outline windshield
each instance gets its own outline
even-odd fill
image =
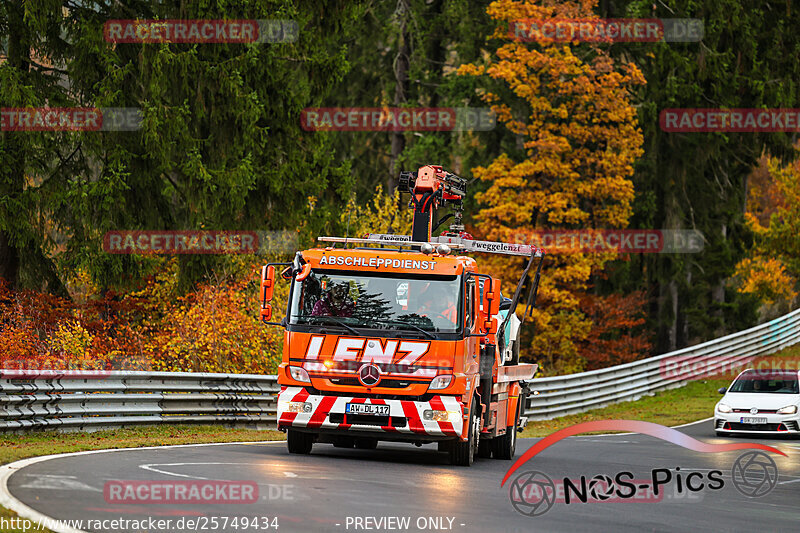
[[[739,377],[732,385],[729,392],[748,393],[765,393],[788,394],[798,394],[798,380],[797,376],[792,374],[778,375],[773,374],[768,376],[752,375],[744,375]]]
[[[300,325],[337,325],[347,329],[372,328],[411,331],[431,337],[433,333],[456,333],[462,328],[458,303],[460,299],[460,282],[457,276],[418,277],[372,274],[317,270],[312,272],[303,282],[296,283],[293,291],[289,323]]]

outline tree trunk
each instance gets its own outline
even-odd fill
[[[396,81],[393,105],[397,107],[407,102],[410,47],[410,36],[408,30],[409,6],[406,0],[400,0],[398,4],[399,25],[398,36],[398,48],[394,66],[394,70]],[[386,182],[386,193],[393,193],[399,170],[397,166],[398,160],[405,146],[405,139],[403,131],[394,131],[391,137],[391,149],[390,172]]]
[[[0,198],[6,197],[12,201],[6,204],[11,206],[22,196],[24,184],[25,152],[20,139],[20,134],[15,132],[3,132],[0,136],[0,149],[5,153],[3,158],[11,163],[0,169]],[[16,0],[7,4],[9,18],[7,63],[10,67],[27,72],[29,66],[30,48],[24,33],[23,9],[21,0]],[[14,231],[18,218],[24,216],[20,213],[7,213],[7,218],[4,222],[5,228],[0,231],[0,274],[9,284],[11,288],[17,288],[19,284],[20,260],[20,244],[13,242],[12,234],[20,235]]]

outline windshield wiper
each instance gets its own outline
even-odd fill
[[[422,333],[426,336],[431,339],[436,339],[435,335],[428,331],[420,327],[410,323],[404,321],[396,320],[385,320],[380,322],[384,324],[396,324],[408,326]]]
[[[328,315],[316,316],[311,315],[304,318],[315,319],[329,319],[336,323],[336,324],[345,328],[353,334],[359,336],[364,335],[351,326],[342,321],[336,317]]]

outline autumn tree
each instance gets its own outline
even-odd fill
[[[335,1],[305,3],[292,0],[223,0],[212,2],[119,2],[52,0],[11,0],[0,4],[0,98],[3,106],[121,107],[138,109],[143,117],[138,131],[68,132],[0,132],[0,274],[14,287],[31,287],[67,296],[63,274],[86,268],[103,289],[136,286],[155,270],[150,261],[133,256],[106,254],[100,248],[104,232],[120,229],[278,229],[302,227],[309,237],[338,216],[338,207],[348,198],[352,180],[347,163],[335,162],[331,138],[301,131],[300,115],[303,108],[320,105],[348,68],[343,42],[353,30],[354,7]],[[114,19],[245,19],[291,19],[298,25],[297,39],[263,43],[112,43],[104,38],[104,23]],[[218,257],[193,255],[179,258],[182,291],[221,265]],[[308,196],[318,198],[310,210]]]
[[[754,245],[751,253],[736,265],[737,288],[739,292],[755,296],[763,303],[769,305],[779,302],[790,303],[797,295],[796,289],[800,273],[800,158],[785,166],[776,159],[769,157],[764,160],[764,168],[759,168],[754,174],[748,194],[748,210],[745,214],[746,223],[754,234]]]
[[[515,137],[517,145],[484,167],[473,168],[474,175],[490,185],[477,199],[484,205],[477,217],[477,232],[490,239],[518,241],[533,229],[623,228],[628,224],[634,192],[631,180],[634,160],[642,154],[642,137],[630,98],[630,88],[645,81],[637,67],[629,63],[617,63],[597,44],[516,41],[508,33],[513,21],[561,18],[593,18],[594,1],[560,3],[500,0],[489,5],[487,12],[499,25],[492,37],[501,43],[486,62],[461,65],[459,74],[485,78],[487,87],[482,96],[497,114],[498,119]],[[612,253],[593,254],[575,253],[551,257],[539,290],[541,304],[534,317],[536,336],[531,353],[550,371],[570,372],[584,368],[577,345],[591,332],[592,322],[579,306],[592,276],[616,255]],[[490,267],[504,279],[507,287],[519,277],[520,261],[489,259]]]

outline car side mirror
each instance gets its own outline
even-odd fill
[[[723,388],[718,389],[719,394],[725,394],[727,392],[727,388],[725,387],[721,387]]]

